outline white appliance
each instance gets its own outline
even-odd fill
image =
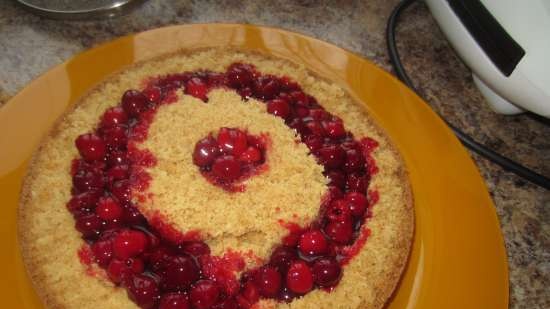
[[[425,0],[432,14],[455,50],[472,71],[474,82],[494,111],[504,114],[515,114],[528,111],[550,118],[550,0]]]

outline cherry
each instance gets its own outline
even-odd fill
[[[76,220],[75,227],[85,238],[97,236],[101,230],[102,226],[102,221],[97,215],[93,214],[88,214],[81,217]]]
[[[128,140],[128,134],[127,127],[123,125],[117,125],[102,129],[102,132],[105,143],[110,149],[114,149],[125,148],[127,144]]]
[[[280,84],[277,78],[273,76],[265,75],[266,76],[261,76],[256,80],[255,89],[255,95],[263,100],[268,100],[272,99],[279,93],[280,89]]]
[[[310,291],[313,287],[313,278],[311,270],[307,264],[307,263],[301,260],[298,260],[291,263],[286,276],[286,283],[289,289],[293,292],[299,294],[304,294]]]
[[[342,199],[338,199],[333,201],[332,201],[326,212],[326,217],[331,221],[336,221],[340,222],[342,221],[351,220],[351,215],[352,215],[349,207],[349,203],[346,200]]]
[[[185,255],[174,257],[168,260],[165,270],[166,273],[163,279],[163,288],[167,290],[174,291],[182,291],[188,289],[195,281],[199,279],[200,275],[200,271],[198,266],[192,257]]]
[[[286,100],[278,99],[274,99],[267,102],[267,112],[276,116],[278,116],[284,119],[288,118],[290,114],[290,107],[287,101]]]
[[[190,305],[188,296],[186,294],[174,293],[165,293],[167,294],[163,294],[160,300],[159,309],[190,309],[191,307]]]
[[[104,197],[99,199],[98,204],[95,210],[96,214],[103,220],[113,220],[120,219],[123,214],[123,209],[117,201],[110,197]]]
[[[280,246],[275,249],[271,255],[270,260],[270,264],[278,268],[282,273],[286,273],[287,270],[290,266],[291,262],[298,258],[296,250],[292,248],[284,246]]]
[[[117,284],[122,282],[127,275],[132,274],[137,274],[142,273],[145,267],[144,263],[141,259],[137,258],[130,258],[125,260],[113,259],[108,265],[107,269],[107,273],[109,277],[113,282]]]
[[[311,135],[317,136],[319,137],[323,137],[325,134],[324,130],[322,126],[319,121],[313,120],[306,120],[305,122],[305,126]]]
[[[247,137],[245,133],[238,129],[225,128],[221,128],[219,132],[217,137],[217,141],[223,152],[227,154],[238,156],[247,149]]]
[[[139,306],[144,309],[150,309],[154,308],[158,300],[159,296],[159,291],[158,286],[155,280],[151,277],[141,274],[134,274],[127,280],[125,280],[125,285],[127,288],[129,298],[133,301]]]
[[[367,197],[363,194],[358,192],[347,192],[344,198],[347,201],[351,212],[355,217],[362,218],[367,210],[368,205],[368,201]]]
[[[225,155],[215,159],[214,163],[212,166],[212,170],[215,176],[224,182],[228,182],[236,179],[241,176],[241,165],[239,161],[233,156],[229,155]]]
[[[267,266],[260,269],[257,282],[260,294],[266,297],[274,297],[278,294],[280,289],[282,285],[282,280],[281,275],[276,268]]]
[[[142,93],[140,91],[131,89],[126,91],[122,96],[121,103],[122,107],[127,114],[132,117],[136,117],[147,109],[148,105],[148,98]]]
[[[349,174],[346,181],[346,185],[348,189],[348,190],[362,193],[366,192],[368,185],[368,180],[367,176],[353,173],[354,174]]]
[[[122,107],[118,106],[116,106],[106,110],[103,115],[101,121],[100,126],[104,128],[109,127],[120,125],[127,124],[128,120],[128,116]]]
[[[340,189],[344,189],[346,184],[346,178],[345,174],[338,170],[334,170],[327,173],[327,177],[329,178],[329,185],[332,186],[336,187]]]
[[[324,230],[325,234],[333,241],[339,244],[344,244],[342,245],[348,244],[351,242],[353,235],[353,226],[351,220],[344,221],[329,221]]]
[[[210,254],[210,250],[209,246],[205,243],[201,241],[196,241],[192,242],[186,243],[182,246],[183,253],[184,252],[195,257],[198,257],[202,255],[206,255]]]
[[[191,289],[190,293],[190,297],[193,308],[198,309],[207,309],[212,307],[217,302],[221,292],[217,284],[213,281],[204,279],[206,280],[199,280]]]
[[[129,182],[128,180],[119,180],[121,181],[116,181],[110,186],[110,190],[112,194],[118,201],[123,202],[129,202],[130,200],[131,191],[130,187]]]
[[[95,259],[95,262],[102,267],[107,267],[111,261],[113,257],[113,251],[112,242],[109,238],[105,240],[100,240],[92,244],[91,249]]]
[[[257,148],[252,146],[249,146],[239,157],[239,161],[246,163],[251,164],[259,162],[262,160],[262,155],[261,151]]]
[[[105,184],[102,173],[98,171],[94,170],[79,170],[73,177],[73,185],[79,192],[83,192],[101,189]]]
[[[196,77],[192,77],[186,84],[184,93],[185,92],[187,94],[202,100],[205,101],[208,99],[207,96],[208,88],[205,82],[203,82],[201,78]]]
[[[103,159],[106,153],[106,145],[104,141],[97,135],[93,133],[86,133],[88,134],[83,134],[77,137],[75,144],[81,156],[87,161],[92,161],[99,160]]]
[[[341,121],[326,121],[328,122],[323,122],[322,124],[327,136],[333,139],[339,139],[345,136],[346,134],[343,124]]]
[[[284,287],[279,294],[277,298],[280,301],[286,303],[290,303],[297,295],[291,291],[288,287]]]
[[[125,209],[123,217],[124,222],[125,222],[129,225],[138,225],[142,224],[146,221],[144,217],[139,211],[138,209],[132,206],[126,206]]]
[[[322,232],[318,230],[310,230],[301,235],[299,244],[299,248],[300,252],[304,255],[318,255],[322,254],[326,252],[328,248],[328,244],[326,239]]]
[[[108,170],[106,174],[108,183],[112,184],[113,183],[118,180],[121,180],[128,179],[129,175],[129,166],[125,164],[120,164],[122,165],[116,165],[112,167]]]
[[[319,122],[323,127],[323,132],[325,132],[324,129],[326,128],[325,125],[325,121],[323,120],[326,120],[330,118],[330,114],[323,109],[321,108],[315,108],[309,110],[309,116],[313,119]]]
[[[249,281],[250,282],[246,282],[241,292],[236,298],[238,305],[243,309],[248,309],[259,300],[260,296],[258,289],[253,283]]]
[[[122,150],[112,149],[107,155],[106,159],[107,159],[108,166],[113,167],[111,166],[122,165],[129,165],[130,163],[127,152]]]
[[[329,287],[333,286],[339,282],[341,273],[341,268],[337,261],[333,258],[328,258],[324,257],[316,260],[313,264],[312,269],[314,280],[317,285],[321,287]]]
[[[220,149],[215,139],[211,137],[206,137],[208,138],[201,139],[195,146],[193,154],[193,160],[194,164],[199,165],[197,166],[204,167],[210,165],[220,154]]]
[[[143,232],[135,230],[124,230],[119,233],[114,239],[113,246],[115,256],[120,259],[127,259],[136,256],[140,254],[146,249],[148,242],[147,236]]]
[[[160,87],[156,86],[150,86],[143,91],[143,93],[147,98],[150,102],[157,104],[160,103],[163,97],[162,89]]]
[[[97,190],[93,191],[89,191],[78,194],[73,196],[69,202],[67,203],[67,207],[70,212],[75,216],[89,212],[89,210],[95,208],[98,201],[101,195],[101,192]]]
[[[319,159],[321,163],[326,167],[331,169],[335,169],[340,167],[344,163],[345,157],[345,152],[340,146],[336,145],[329,145],[325,146],[319,150]]]
[[[229,86],[233,88],[243,88],[251,86],[253,79],[253,70],[252,66],[235,63],[230,66],[227,71],[227,81]]]
[[[308,135],[310,136],[306,136],[303,142],[309,148],[312,153],[316,153],[323,145],[323,138],[319,136],[315,135]]]

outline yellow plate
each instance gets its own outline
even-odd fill
[[[111,73],[129,64],[178,49],[217,46],[232,46],[261,51],[305,64],[310,69],[345,87],[350,93],[363,102],[375,118],[387,131],[404,157],[409,171],[415,199],[416,227],[413,249],[405,274],[387,308],[503,309],[508,307],[508,275],[506,255],[496,213],[485,186],[469,155],[441,120],[412,92],[390,75],[359,56],[332,45],[312,38],[278,29],[245,25],[206,24],[167,27],[121,38],[85,52],[54,68],[31,83],[0,110],[0,196],[2,201],[0,235],[0,263],[3,267],[0,277],[0,298],[5,308],[41,308],[40,304],[25,273],[16,242],[16,211],[21,183],[31,153],[56,119],[88,89]]]

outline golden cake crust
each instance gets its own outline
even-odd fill
[[[143,78],[151,76],[201,69],[224,71],[229,64],[236,61],[252,63],[263,73],[289,76],[300,84],[306,92],[316,97],[321,105],[344,120],[347,129],[359,137],[370,136],[379,142],[379,147],[372,153],[380,170],[372,179],[369,189],[377,190],[381,198],[374,207],[374,215],[362,228],[369,228],[372,232],[364,248],[344,269],[344,276],[336,289],[329,294],[320,290],[315,290],[289,304],[261,301],[260,306],[264,308],[381,308],[390,297],[397,284],[405,266],[411,245],[414,225],[413,201],[406,170],[399,154],[383,130],[373,120],[362,105],[356,102],[340,87],[324,80],[299,65],[287,61],[249,52],[208,49],[200,51],[182,51],[140,63],[112,76],[84,96],[75,107],[68,111],[42,143],[34,155],[23,185],[18,216],[18,236],[26,268],[39,296],[49,308],[96,308],[100,299],[104,308],[138,308],[127,297],[123,289],[114,287],[98,267],[90,268],[81,263],[77,253],[84,244],[74,226],[74,220],[64,206],[70,198],[71,179],[70,174],[70,163],[78,154],[73,142],[77,136],[94,128],[104,110],[117,104],[124,89],[141,88]]]

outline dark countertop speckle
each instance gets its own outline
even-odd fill
[[[11,1],[0,1],[0,105],[20,90],[29,82],[53,66],[67,60],[76,53],[120,36],[162,26],[189,23],[228,22],[275,26],[299,32],[319,38],[362,55],[386,70],[391,71],[384,38],[386,20],[397,0],[354,1],[350,0],[336,1],[290,0],[280,1],[188,1],[155,0],[146,2],[126,15],[111,20],[71,21],[49,20],[30,14]],[[538,120],[526,115],[512,116],[497,115],[490,110],[473,84],[470,73],[450,47],[424,4],[415,4],[402,16],[397,33],[399,50],[404,63],[421,94],[444,118],[494,149],[546,175],[550,175],[550,120]],[[550,192],[526,182],[473,153],[472,155],[488,186],[499,216],[509,258],[511,290],[510,308],[550,308],[550,201]]]

